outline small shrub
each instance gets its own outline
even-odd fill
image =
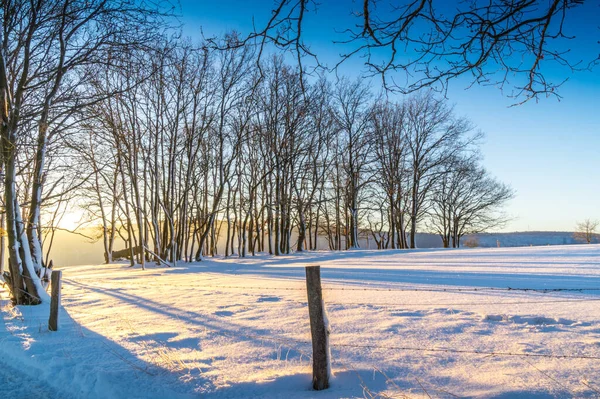
[[[475,237],[471,237],[464,242],[464,246],[470,248],[474,248],[479,247],[479,240]]]

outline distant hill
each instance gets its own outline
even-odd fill
[[[530,232],[487,233],[483,233],[464,236],[461,242],[461,246],[464,246],[466,242],[470,241],[477,244],[478,247],[495,247],[499,245],[503,247],[534,246],[557,245],[566,245],[583,244],[582,240],[576,240],[573,236],[573,232],[528,231]],[[433,248],[442,247],[441,239],[435,234],[420,233],[416,238],[418,247],[423,248]],[[600,234],[595,234],[591,243],[600,243]]]
[[[556,232],[541,231],[537,232],[522,232],[500,233],[491,233],[477,234],[466,238],[474,238],[478,240],[480,247],[492,247],[497,246],[498,241],[502,247],[529,246],[554,245],[566,245],[581,244],[586,243],[573,237],[574,232]],[[592,243],[600,243],[600,235],[596,234],[592,239]]]

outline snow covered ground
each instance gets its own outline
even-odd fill
[[[6,397],[51,398],[180,398],[195,397],[220,398],[313,398],[372,397],[446,398],[459,397],[510,398],[599,397],[600,384],[600,245],[448,250],[317,252],[275,258],[267,256],[211,260],[169,268],[154,266],[145,271],[123,265],[67,267],[63,272],[63,311],[59,333],[47,332],[47,306],[12,308],[2,292],[3,321],[0,325],[0,385]],[[311,392],[310,336],[303,266],[321,264],[325,301],[330,320],[334,378],[330,390]],[[589,290],[549,292],[513,290],[517,288],[555,289],[560,288]]]

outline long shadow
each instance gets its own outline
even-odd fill
[[[310,389],[310,375],[301,374],[281,376],[261,381],[244,382],[221,388],[202,396],[209,399],[230,398],[271,398],[300,399],[310,398],[323,399],[356,398],[423,397],[448,397],[474,398],[471,396],[457,395],[448,391],[448,386],[459,387],[472,387],[473,390],[481,392],[485,388],[497,392],[497,387],[487,386],[476,380],[471,380],[470,376],[458,377],[446,377],[434,376],[434,382],[426,380],[426,375],[419,376],[425,381],[419,381],[414,375],[410,366],[394,367],[393,374],[388,374],[391,370],[367,369],[337,371],[330,383],[330,388],[323,391],[314,391]],[[484,396],[490,399],[506,399],[511,398],[520,399],[531,398],[535,399],[568,398],[572,396],[565,390],[552,392],[544,389],[524,388],[520,390],[511,390]],[[583,397],[594,397],[594,393],[590,391],[585,393]]]
[[[316,261],[338,261],[346,259],[356,259],[389,256],[419,264],[429,262],[433,259],[441,259],[450,264],[461,264],[461,260],[468,260],[472,263],[473,257],[477,258],[476,264],[493,264],[504,265],[515,262],[510,259],[506,260],[507,255],[518,258],[518,264],[528,264],[571,265],[575,262],[579,265],[598,265],[598,263],[587,260],[583,262],[576,260],[584,258],[598,257],[600,253],[598,250],[579,251],[574,255],[568,252],[552,249],[541,251],[539,250],[531,253],[523,252],[512,254],[513,247],[509,249],[503,248],[497,251],[469,249],[424,248],[426,249],[378,250],[372,250],[324,251],[308,251],[275,257],[262,252],[256,256],[249,256],[245,258],[229,257],[229,259],[234,259],[239,264],[253,264],[256,258],[261,259],[265,265],[285,263],[292,264]],[[544,262],[538,259],[551,256],[551,261]],[[421,260],[423,256],[427,256],[426,260]],[[537,259],[534,261],[528,259],[533,257]],[[559,257],[561,261],[556,260]]]
[[[225,321],[222,317],[216,316],[212,316],[188,310],[183,310],[167,304],[161,303],[145,298],[122,292],[118,289],[106,289],[99,287],[87,285],[70,280],[64,280],[64,283],[69,284],[118,299],[135,306],[161,315],[182,320],[191,325],[201,327],[209,328],[216,331],[220,331],[222,335],[244,337],[248,339],[261,339],[272,342],[273,338],[281,341],[285,340],[288,344],[296,347],[305,346],[307,351],[311,348],[306,346],[306,342],[295,340],[288,337],[278,337],[273,335],[269,329],[254,328]],[[308,323],[307,325],[307,331],[309,331]]]
[[[280,264],[303,264],[330,261],[341,261],[347,258],[352,259],[379,257],[385,254],[397,254],[399,255],[411,253],[425,253],[447,251],[443,249],[414,249],[410,250],[389,250],[384,252],[376,250],[354,250],[334,252],[330,251],[309,251],[287,255],[278,256],[274,256],[264,253],[260,253],[255,256],[250,255],[244,258],[233,256],[226,258],[217,255],[216,259],[222,260],[227,258],[228,262],[215,263],[212,259],[208,258],[199,263],[190,263],[180,262],[177,267],[166,269],[167,273],[186,273],[190,267],[210,270],[216,267],[219,272],[225,269],[235,270],[241,266],[255,266],[258,258],[262,263],[262,267],[269,267],[274,266],[278,268]]]
[[[379,374],[375,379],[373,370],[366,370],[338,371],[330,382],[331,386],[326,390],[317,392],[311,389],[312,382],[310,373],[272,377],[262,381],[244,382],[221,388],[203,396],[212,399],[225,398],[284,398],[288,399],[301,398],[337,399],[342,398],[359,398],[366,397],[365,392],[376,394],[388,388],[385,378]]]
[[[135,356],[125,348],[103,336],[79,324],[72,318],[67,309],[61,308],[58,332],[48,332],[47,327],[47,314],[42,315],[38,307],[20,307],[22,318],[7,319],[5,313],[2,321],[6,329],[6,336],[2,341],[2,361],[18,368],[21,380],[34,380],[48,387],[36,393],[36,386],[23,390],[29,395],[20,397],[36,397],[52,399],[102,398],[163,398],[186,399],[197,398],[197,394],[193,394],[194,388],[180,379],[181,375],[159,365],[147,362]]]
[[[171,318],[176,318],[200,330],[209,329],[221,335],[233,338],[239,341],[252,341],[254,345],[269,347],[269,350],[281,350],[282,346],[292,350],[291,356],[306,357],[306,355],[311,353],[311,344],[288,337],[278,336],[268,328],[256,328],[229,322],[218,316],[203,314],[191,310],[185,310],[164,303],[161,303],[145,298],[120,291],[120,288],[106,289],[66,279],[64,283],[103,295],[110,296],[137,308],[144,309],[154,313]],[[285,397],[311,398],[311,377],[307,368],[307,373],[278,377],[275,382],[271,381],[271,382],[238,383],[228,387],[220,388],[208,388],[201,397],[220,397],[222,395],[226,397],[270,397],[273,393],[271,389],[282,389]],[[333,390],[330,396],[321,396],[318,397],[337,398],[340,397],[339,389]],[[152,339],[151,335],[136,337],[136,339]],[[354,390],[353,392],[358,394],[362,391]],[[309,331],[308,320],[306,328]],[[268,387],[273,382],[275,386]],[[159,338],[164,338],[164,333]],[[357,385],[355,380],[353,386]],[[205,387],[211,384],[204,384]]]
[[[347,284],[394,286],[393,285],[411,284],[456,287],[530,288],[541,289],[565,288],[570,289],[589,289],[586,294],[600,294],[600,278],[598,274],[584,274],[519,272],[515,266],[515,272],[503,271],[494,272],[453,270],[449,271],[420,269],[413,266],[403,270],[402,265],[394,264],[396,268],[377,267],[388,262],[393,264],[393,260],[372,262],[369,267],[342,267],[343,258],[352,256],[343,254],[336,255],[333,259],[342,261],[330,267],[326,265],[322,266],[322,277],[325,283],[343,282]],[[307,265],[326,260],[331,256],[322,257],[315,255],[271,259],[233,262],[205,261],[199,264],[184,264],[177,270],[165,269],[166,273],[210,272],[240,276],[252,276],[298,280],[304,280],[304,269],[292,264],[303,264]],[[360,254],[364,257],[374,256],[373,252],[380,256],[381,252],[373,251],[351,251],[354,259]],[[272,266],[278,262],[277,267]]]

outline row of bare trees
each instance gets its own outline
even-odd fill
[[[446,246],[458,246],[463,235],[497,226],[505,219],[495,211],[512,196],[512,190],[492,179],[480,165],[477,152],[480,135],[466,118],[457,117],[448,102],[429,93],[411,96],[398,103],[374,96],[367,84],[342,78],[333,82],[323,77],[305,80],[298,69],[286,65],[280,56],[261,61],[251,46],[237,46],[238,37],[231,33],[218,51],[180,41],[164,41],[150,51],[145,50],[127,57],[133,60],[117,70],[98,66],[86,89],[90,96],[104,98],[84,109],[79,134],[69,141],[73,157],[93,175],[81,186],[89,223],[99,225],[99,237],[103,240],[107,263],[111,261],[116,239],[125,240],[129,257],[144,266],[148,259],[169,264],[182,260],[201,260],[203,256],[220,254],[244,256],[264,251],[275,255],[327,247],[332,250],[359,248],[361,240],[374,239],[378,248],[415,248],[415,232],[426,229],[439,232]]]
[[[439,231],[446,245],[459,245],[462,234],[483,230],[503,220],[494,210],[512,195],[509,189],[488,176],[477,161],[478,134],[468,120],[456,116],[448,103],[426,92],[395,103],[374,95],[365,83],[343,79],[332,81],[323,76],[305,76],[300,68],[287,66],[280,57],[265,58],[263,49],[231,33],[220,43],[204,43],[198,46],[171,36],[162,2],[140,2],[129,0],[5,0],[0,9],[0,105],[4,219],[9,262],[5,277],[17,303],[38,303],[46,299],[42,285],[47,272],[43,241],[51,244],[61,215],[76,202],[86,210],[87,224],[98,226],[108,262],[118,239],[125,241],[131,258],[143,265],[149,260],[172,264],[180,260],[198,260],[217,253],[244,255],[265,251],[275,255],[325,247],[335,250],[358,248],[361,240],[374,238],[379,248],[415,248],[415,234],[420,228]]]

